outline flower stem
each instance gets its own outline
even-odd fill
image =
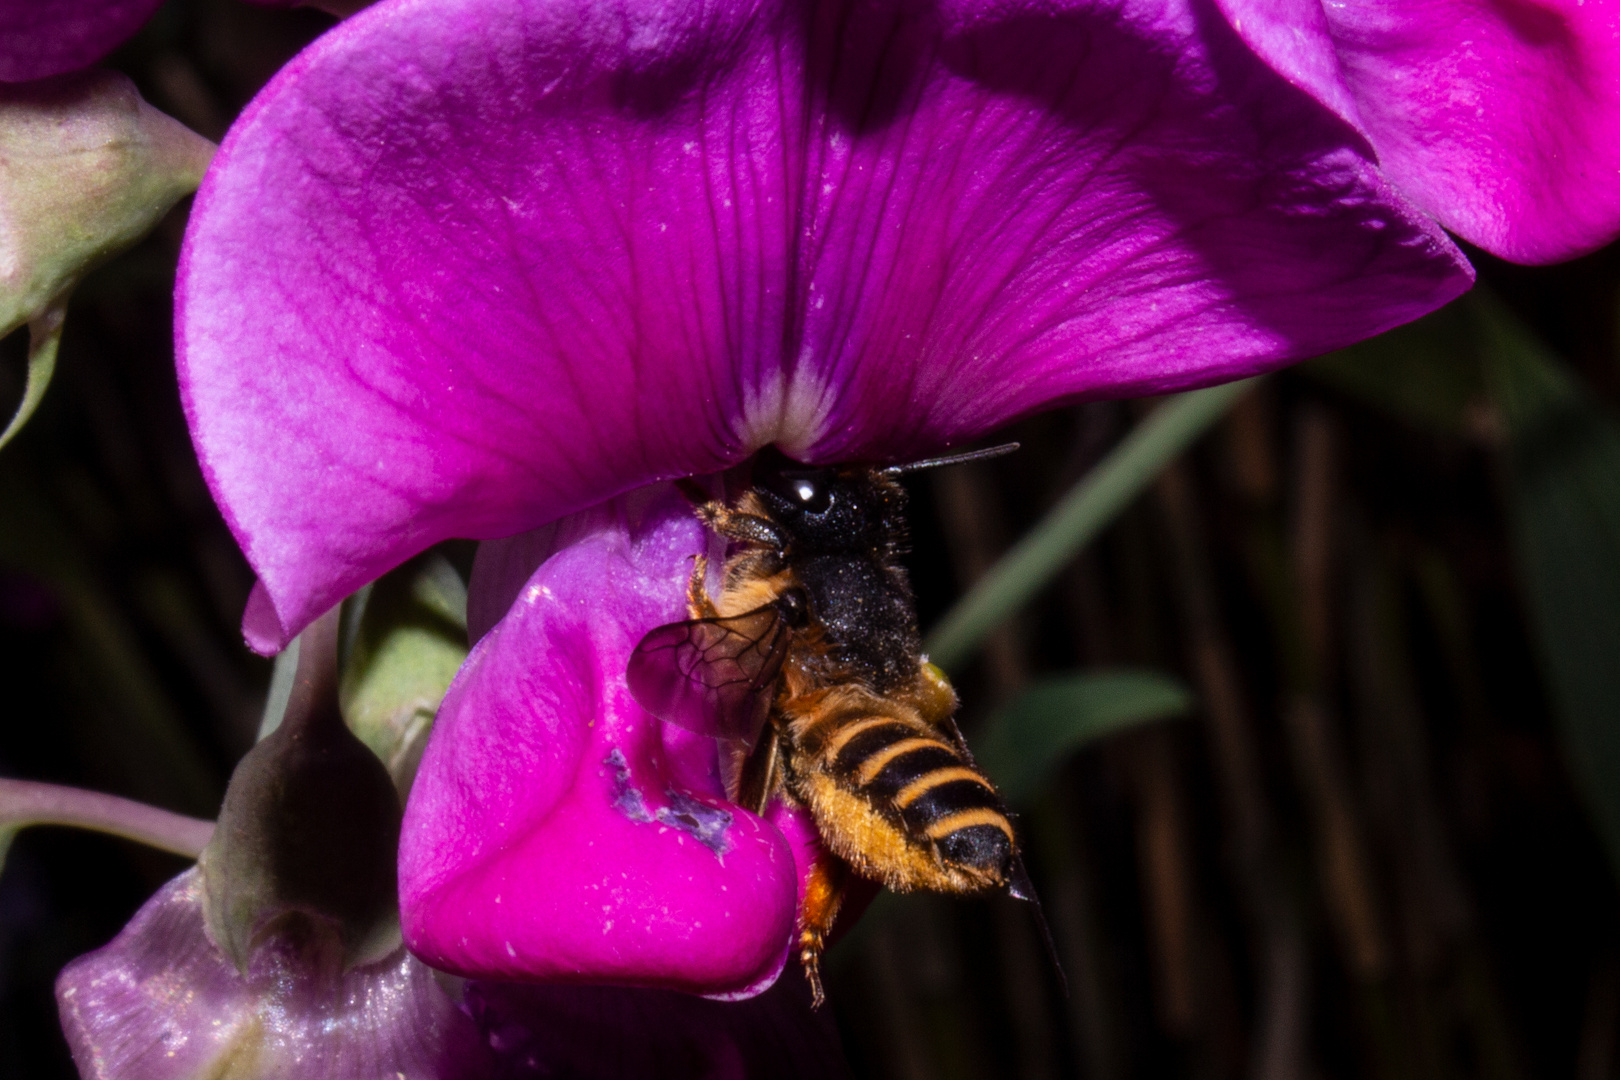
[[[6,840],[21,828],[39,825],[54,825],[84,828],[119,836],[173,853],[194,858],[200,854],[213,831],[215,823],[169,812],[146,804],[98,792],[52,784],[0,778],[0,858]]]
[[[950,609],[927,639],[926,649],[933,662],[948,670],[961,666],[996,627],[1040,591],[1068,561],[1134,500],[1163,468],[1230,408],[1257,380],[1249,379],[1173,396],[1152,411],[1031,530]]]

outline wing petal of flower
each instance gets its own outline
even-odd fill
[[[1217,0],[1222,10],[1260,56],[1358,128],[1371,142],[1386,173],[1410,197],[1461,236],[1507,258],[1532,263],[1560,261],[1592,250],[1620,233],[1620,5],[1610,0],[1377,0],[1322,4],[1321,0]]]

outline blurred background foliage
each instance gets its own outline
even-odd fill
[[[1479,256],[1480,290],[1418,324],[1264,380],[1247,392],[1014,617],[953,658],[969,738],[1013,799],[1069,990],[1064,995],[1025,905],[884,897],[830,956],[830,995],[857,1075],[900,1078],[1531,1078],[1620,1076],[1620,942],[1615,885],[1620,845],[1620,250],[1557,267],[1527,270]],[[72,298],[56,381],[32,424],[0,456],[0,775],[84,785],[211,818],[233,763],[253,742],[272,694],[271,665],[241,647],[237,624],[252,579],[204,486],[185,431],[172,364],[170,289],[187,207],[182,203],[144,243],[88,277]],[[20,836],[0,878],[0,1076],[72,1077],[50,991],[60,966],[108,939],[182,860],[101,836],[38,829]],[[1026,447],[1013,457],[926,474],[913,484],[914,576],[926,630],[1147,413],[1147,402],[1107,402],[1053,412],[1004,433]],[[459,660],[468,547],[452,545],[379,584],[346,611],[344,700],[363,739],[389,747],[395,782],[408,785],[437,686]],[[112,61],[159,107],[215,140],[265,79],[332,20],[221,0],[175,0]],[[27,332],[0,341],[0,415],[22,397]]]

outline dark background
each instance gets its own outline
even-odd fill
[[[1414,425],[1311,365],[1268,379],[988,648],[959,682],[968,736],[992,707],[1041,674],[1105,665],[1143,665],[1179,674],[1201,697],[1196,714],[1123,733],[1076,755],[1020,824],[1071,986],[1065,998],[1020,904],[911,897],[878,907],[830,957],[829,991],[857,1074],[875,1077],[1563,1077],[1602,1080],[1615,1076],[1620,989],[1614,877],[1566,767],[1507,526],[1501,422],[1482,401],[1455,431]],[[57,378],[38,417],[0,460],[0,774],[94,787],[211,818],[232,765],[254,736],[270,666],[241,647],[237,624],[252,579],[210,499],[190,451],[172,367],[170,298],[185,204],[145,242],[87,279],[71,304]],[[51,982],[68,959],[102,945],[183,861],[101,836],[51,829],[23,833],[0,875],[0,1075],[45,1079],[74,1076],[56,1021]],[[1017,456],[922,477],[913,484],[914,578],[925,627],[1130,426],[1142,405],[1122,401],[1052,412],[1006,434],[1026,444]],[[279,65],[332,22],[321,14],[260,9],[229,0],[174,2],[113,59],[152,102],[213,139]],[[1555,268],[1527,269],[1476,256],[1481,280],[1579,375],[1596,402],[1620,401],[1620,255],[1613,249]],[[21,395],[23,335],[0,346],[0,414]]]

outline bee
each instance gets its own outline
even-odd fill
[[[687,588],[690,620],[656,627],[639,642],[627,667],[627,682],[636,700],[653,715],[684,728],[731,741],[727,796],[758,814],[777,796],[809,809],[825,848],[812,872],[798,918],[799,956],[817,1006],[824,1000],[818,965],[852,871],[898,891],[924,889],[961,895],[1001,890],[1033,901],[1007,808],[990,780],[977,768],[954,720],[958,698],[942,671],[923,657],[912,591],[899,559],[906,547],[905,492],[896,479],[905,472],[1010,453],[1011,446],[891,467],[807,467],[778,454],[761,455],[750,486],[733,502],[708,499],[692,485],[686,491],[706,527],[732,543],[719,596],[709,596],[707,559],[699,555]]]

